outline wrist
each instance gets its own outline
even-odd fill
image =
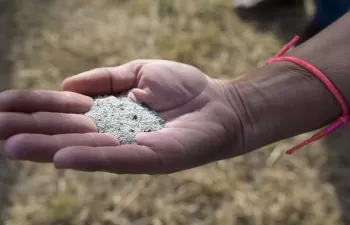
[[[331,94],[323,85],[320,81],[311,74],[294,64],[287,62],[276,62],[257,69],[244,76],[232,81],[222,81],[222,84],[232,105],[242,124],[243,130],[243,147],[245,151],[250,151],[283,139],[320,128],[335,120],[341,113],[341,109]]]
[[[348,60],[350,52],[350,33],[346,32],[350,19],[350,11],[340,19],[309,40],[286,54],[289,56],[294,56],[309,62],[321,71],[328,77],[343,96],[349,107],[350,105],[350,92],[349,85],[350,79],[349,75],[350,65]]]

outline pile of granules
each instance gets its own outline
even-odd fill
[[[117,138],[121,144],[135,144],[134,140],[137,133],[142,132],[147,132],[161,130],[164,126],[164,120],[159,117],[157,113],[142,105],[134,102],[124,95],[118,96],[99,96],[94,99],[94,103],[91,109],[84,114],[94,121],[100,133],[107,133],[111,134]]]

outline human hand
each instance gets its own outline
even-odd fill
[[[69,78],[64,81],[64,92],[44,91],[26,91],[14,90],[6,92],[0,94],[0,138],[6,139],[5,152],[9,158],[17,160],[27,160],[35,162],[53,162],[57,168],[70,169],[85,171],[103,171],[115,173],[144,174],[157,174],[170,173],[191,168],[236,155],[241,154],[241,124],[230,101],[226,98],[225,91],[218,81],[210,78],[194,67],[179,63],[161,60],[137,60],[117,67],[100,68],[85,72]],[[120,145],[116,138],[108,134],[99,134],[96,127],[87,116],[75,114],[88,111],[94,102],[89,96],[116,94],[128,91],[130,98],[137,102],[144,103],[157,112],[166,121],[165,128],[156,132],[139,133],[135,138],[137,145]]]

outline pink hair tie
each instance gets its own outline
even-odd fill
[[[305,141],[290,149],[285,153],[290,154],[296,151],[303,147],[328,135],[329,135],[339,128],[349,123],[350,119],[349,110],[346,102],[341,94],[330,80],[318,69],[309,63],[301,59],[294,57],[286,56],[282,56],[300,39],[297,35],[293,40],[286,45],[273,57],[267,60],[267,64],[277,61],[287,61],[292,62],[302,67],[311,73],[323,83],[326,87],[333,95],[340,105],[342,110],[342,115],[334,122],[329,126],[322,130]]]

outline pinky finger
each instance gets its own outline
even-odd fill
[[[93,172],[97,171],[121,174],[158,174],[162,173],[162,165],[161,160],[157,154],[148,147],[137,145],[120,145],[122,146],[110,147],[83,147],[85,146],[68,147],[57,152],[54,158],[54,163],[57,169],[72,169],[82,171]]]

